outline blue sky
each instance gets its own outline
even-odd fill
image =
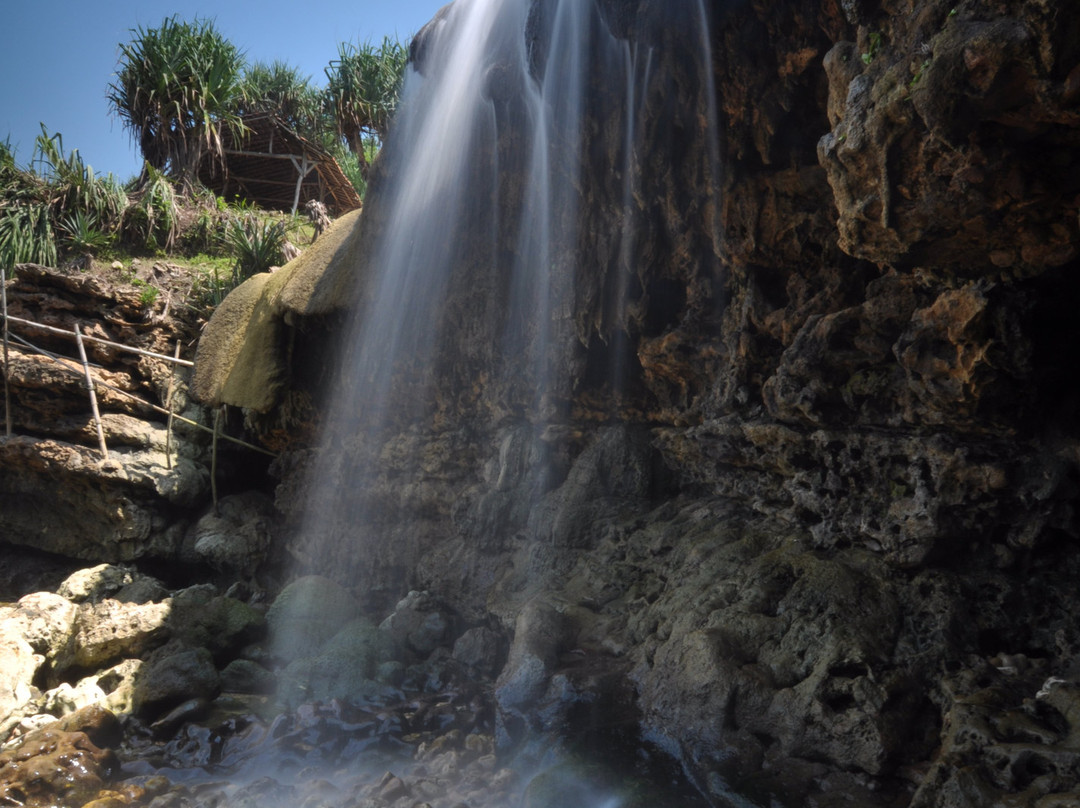
[[[135,26],[153,27],[174,14],[187,21],[197,17],[213,19],[218,30],[244,52],[248,61],[282,60],[294,66],[320,86],[326,83],[323,69],[337,54],[338,42],[380,41],[385,34],[407,40],[448,0],[325,0],[315,3],[280,0],[230,0],[226,2],[143,0],[3,0],[5,33],[0,50],[0,141],[10,139],[20,165],[29,162],[42,121],[51,132],[61,132],[65,150],[78,149],[84,160],[98,172],[113,172],[122,182],[137,173],[142,163],[127,133],[109,110],[105,95],[117,69],[118,44],[129,42]]]

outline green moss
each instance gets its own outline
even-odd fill
[[[882,35],[878,32],[871,32],[868,36],[868,50],[860,55],[864,64],[869,65],[877,55],[882,45]]]
[[[280,593],[268,611],[266,617],[275,653],[283,659],[292,660],[316,655],[325,643],[343,626],[355,618],[359,610],[357,602],[343,587],[322,576],[306,576],[291,583]]]

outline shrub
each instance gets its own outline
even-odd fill
[[[168,177],[148,164],[144,168],[146,178],[140,189],[133,194],[133,203],[125,210],[122,227],[124,240],[134,246],[151,250],[171,250],[174,244],[179,230],[179,211],[175,190]]]
[[[61,133],[49,134],[43,124],[41,133],[35,140],[35,156],[31,164],[38,167],[38,174],[49,187],[54,221],[66,220],[77,212],[88,216],[105,232],[115,231],[128,201],[127,194],[112,174],[99,175],[83,161],[77,149],[65,154]]]
[[[261,219],[253,214],[246,214],[234,218],[228,227],[227,239],[234,255],[233,283],[237,284],[257,273],[266,271],[271,267],[286,263],[284,250],[288,228],[284,220]]]
[[[63,245],[70,253],[86,254],[93,255],[109,246],[112,241],[111,235],[98,229],[96,221],[92,213],[87,213],[81,210],[76,210],[59,223]]]
[[[0,202],[0,269],[8,278],[15,264],[29,262],[53,266],[57,263],[57,249],[50,211],[47,202]]]

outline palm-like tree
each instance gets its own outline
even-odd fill
[[[109,85],[107,96],[115,112],[131,131],[148,165],[167,173],[188,188],[193,187],[199,163],[208,150],[221,154],[221,126],[239,127],[240,121],[237,111],[244,60],[240,51],[219,33],[210,21],[196,19],[188,24],[174,16],[163,21],[158,28],[134,28],[131,43],[120,45],[120,66],[115,82]]]
[[[326,94],[338,131],[360,163],[361,169],[366,175],[367,161],[365,156],[364,139],[374,137],[380,140],[385,139],[398,98],[408,58],[408,47],[393,38],[385,37],[379,46],[369,42],[359,46],[349,43],[340,43],[338,57],[326,69],[328,83]]]
[[[255,62],[244,71],[239,111],[243,114],[258,112],[273,114],[291,129],[312,142],[322,144],[324,132],[331,128],[324,119],[321,90],[311,85],[310,77],[303,76],[297,68],[277,59],[273,63]]]

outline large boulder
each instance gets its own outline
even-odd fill
[[[32,699],[37,692],[33,684],[35,675],[42,662],[42,657],[35,654],[30,644],[16,633],[0,632],[0,717],[7,717],[17,708]]]
[[[213,698],[220,691],[220,678],[211,654],[206,648],[192,648],[175,641],[159,649],[150,656],[136,679],[133,695],[133,709],[137,714],[146,718],[152,718],[189,700]]]
[[[222,497],[213,509],[199,518],[190,530],[186,541],[194,558],[222,572],[232,573],[242,577],[250,577],[265,559],[269,549],[274,512],[272,499],[257,492],[246,492],[239,494]]]
[[[126,658],[136,658],[166,641],[169,636],[169,616],[172,608],[170,602],[137,604],[107,599],[95,604],[84,604],[80,607],[77,622],[77,630],[72,642],[52,663],[58,672],[73,668],[87,670],[104,668]]]
[[[361,212],[357,209],[340,218],[305,252],[276,272],[254,275],[231,292],[210,318],[199,343],[190,391],[197,401],[216,406],[227,404],[264,413],[280,402],[285,385],[292,370],[288,354],[282,351],[289,324],[295,316],[325,315],[343,309],[352,299],[352,270],[361,249],[356,224]]]
[[[78,808],[90,802],[119,772],[119,762],[110,748],[119,742],[119,725],[115,716],[101,708],[87,708],[26,736],[15,746],[0,752],[0,800],[16,805]]]
[[[361,617],[347,623],[314,653],[295,659],[280,673],[276,699],[282,706],[290,709],[304,703],[338,700],[349,704],[397,693],[386,679],[384,664],[398,660],[397,649],[389,634]]]
[[[194,647],[207,648],[216,659],[226,659],[236,655],[237,650],[260,638],[265,631],[265,618],[263,613],[244,602],[230,597],[214,595],[208,597],[186,590],[178,593],[171,599],[171,608],[167,621],[171,636],[181,640]]]
[[[274,653],[285,661],[311,656],[342,627],[359,615],[359,605],[354,597],[339,584],[322,576],[305,576],[294,581],[285,587],[274,601],[266,615],[269,637]]]

